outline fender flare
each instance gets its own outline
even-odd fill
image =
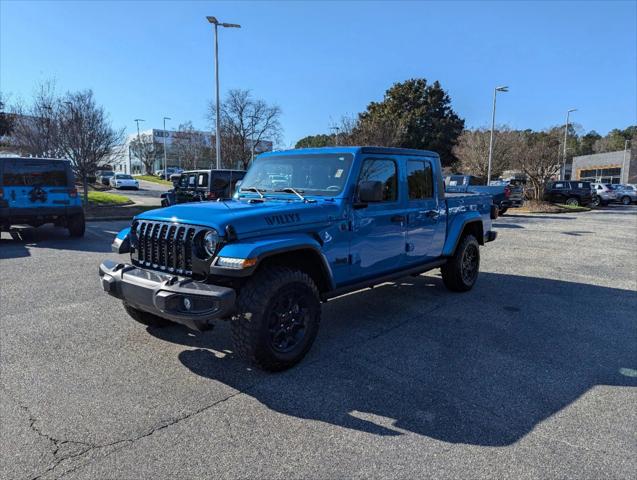
[[[245,277],[252,274],[262,263],[266,259],[281,254],[303,250],[311,250],[319,259],[323,273],[329,285],[330,289],[334,289],[333,275],[328,261],[322,251],[322,244],[315,236],[304,233],[290,234],[267,238],[241,241],[226,244],[217,252],[217,257],[225,257],[251,259],[256,259],[257,263],[253,267],[237,270],[215,267],[214,261],[209,273],[216,275],[235,276]]]
[[[448,234],[443,249],[442,255],[448,257],[454,254],[463,232],[467,226],[476,223],[480,225],[480,237],[477,239],[480,245],[484,245],[483,221],[479,212],[474,212],[472,211],[462,215],[462,217],[456,217],[448,228]]]

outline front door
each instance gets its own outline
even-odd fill
[[[383,185],[381,201],[368,203],[366,207],[353,210],[352,221],[352,240],[351,244],[352,260],[352,281],[358,281],[400,269],[403,265],[405,254],[405,210],[401,193],[399,189],[399,165],[395,159],[387,158],[371,158],[364,159],[358,181],[379,181]]]
[[[411,159],[406,162],[407,185],[408,191],[408,203],[406,219],[406,265],[415,265],[435,259],[441,255],[444,242],[445,222],[444,209],[440,209],[436,187],[434,183],[432,165],[428,159]]]

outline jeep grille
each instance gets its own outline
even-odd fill
[[[194,243],[195,235],[205,228],[196,226],[175,224],[167,222],[145,221],[137,221],[132,225],[131,232],[133,250],[131,257],[134,264],[141,267],[154,269],[188,276],[192,276],[192,258],[196,250]]]

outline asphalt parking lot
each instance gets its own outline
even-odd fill
[[[500,237],[482,250],[482,274],[475,289],[465,295],[446,292],[436,272],[335,299],[324,306],[321,330],[315,346],[301,366],[279,375],[254,371],[234,357],[227,323],[200,335],[177,326],[150,330],[129,319],[118,301],[101,292],[96,271],[102,258],[118,258],[109,248],[114,233],[127,222],[92,222],[83,241],[70,240],[65,231],[43,228],[12,237],[3,232],[0,242],[0,344],[1,356],[0,449],[2,478],[320,478],[635,478],[637,474],[637,207],[615,207],[592,212],[554,215],[507,215],[494,222]]]

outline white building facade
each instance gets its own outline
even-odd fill
[[[152,138],[153,143],[157,146],[151,174],[164,168],[164,158],[163,147],[165,141],[166,149],[166,166],[182,168],[193,165],[184,165],[179,149],[174,146],[179,140],[187,137],[188,132],[174,130],[148,129],[139,133],[140,137]],[[110,159],[104,162],[112,166],[114,171],[131,174],[146,174],[144,165],[135,151],[133,142],[139,137],[136,133],[128,135],[124,144],[115,148]],[[215,135],[209,131],[197,131],[192,133],[197,136],[204,152],[196,162],[195,168],[214,168],[215,161],[214,142]],[[254,147],[255,155],[267,151],[272,151],[273,145],[271,141],[261,141],[256,143]],[[224,165],[228,168],[241,168],[234,162],[225,160]]]

